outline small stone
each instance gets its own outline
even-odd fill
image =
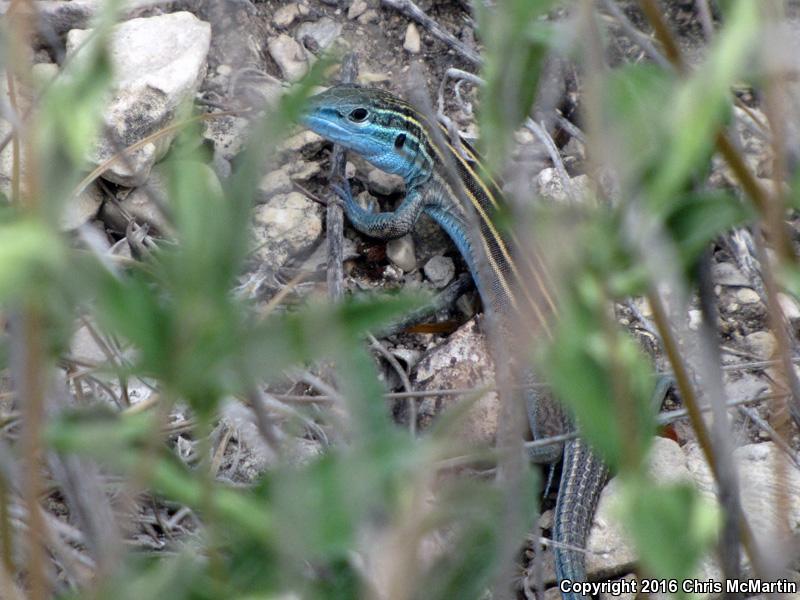
[[[395,265],[391,264],[385,267],[383,274],[384,278],[390,281],[398,282],[402,281],[403,277],[403,270],[399,267]]]
[[[292,24],[296,18],[300,17],[300,12],[298,4],[294,3],[290,3],[279,7],[275,12],[272,20],[274,25],[279,28],[285,28]]]
[[[532,144],[534,141],[534,137],[532,133],[527,129],[519,129],[514,132],[514,138],[517,144],[524,145]]]
[[[301,271],[312,272],[321,271],[326,268],[328,257],[328,252],[327,243],[323,240],[301,266]],[[342,242],[343,262],[346,263],[358,257],[359,255],[354,241],[344,236]]]
[[[358,17],[358,21],[363,25],[367,25],[371,23],[379,21],[379,15],[377,11],[373,9],[369,9]]]
[[[31,71],[31,75],[37,89],[43,89],[44,86],[48,84],[58,75],[59,71],[58,65],[53,63],[37,63],[32,66]]]
[[[319,162],[301,161],[297,161],[289,165],[288,170],[292,180],[297,181],[306,182],[321,172],[321,166]]]
[[[653,312],[651,307],[647,298],[642,297],[638,297],[634,299],[635,306],[639,309],[642,316],[646,318],[649,318],[653,316]]]
[[[752,304],[760,302],[760,297],[757,292],[750,288],[740,288],[736,293],[737,300],[742,304]]]
[[[744,344],[750,352],[762,359],[769,359],[773,357],[777,347],[777,343],[775,337],[771,332],[765,331],[758,331],[747,335],[744,339]]]
[[[266,174],[261,180],[258,186],[258,193],[257,202],[266,202],[275,195],[290,193],[293,189],[292,181],[286,169],[279,169]]]
[[[211,39],[211,26],[188,12],[181,11],[151,17],[130,19],[115,26],[108,44],[109,56],[116,79],[108,104],[104,107],[100,131],[104,131],[89,159],[95,165],[99,165],[118,152],[119,148],[128,146],[171,124],[180,114],[179,108],[195,96],[206,74],[206,61]],[[103,178],[125,186],[134,187],[144,182],[154,164],[165,155],[178,131],[174,131],[128,154],[126,160],[118,161],[104,172]],[[84,41],[94,34],[93,30],[73,30],[67,34],[66,55],[79,57],[89,50]]]
[[[688,325],[689,329],[695,331],[699,330],[703,320],[701,311],[696,309],[688,310]]]
[[[270,55],[278,65],[284,78],[291,81],[297,80],[303,77],[307,72],[309,67],[307,58],[303,47],[293,38],[285,34],[282,34],[270,40],[267,46]]]
[[[408,234],[401,237],[389,241],[386,245],[386,254],[388,259],[395,265],[405,272],[411,271],[417,268],[417,262],[415,254],[414,242],[411,235]]]
[[[445,342],[424,355],[412,374],[412,380],[415,384],[414,388],[421,391],[430,390],[474,388],[485,386],[489,388],[493,387],[493,367],[484,336],[478,332],[476,323],[473,319],[453,333]],[[492,444],[496,436],[499,411],[498,399],[496,392],[487,392],[474,402],[460,420],[460,435],[456,438],[469,445],[486,446]],[[427,397],[418,404],[418,423],[420,431],[427,429],[439,413],[459,404],[463,399],[453,396]]]
[[[419,361],[422,355],[422,351],[415,349],[411,349],[399,347],[391,351],[393,355],[405,364],[405,366],[409,369],[413,368]]]
[[[455,266],[452,258],[441,256],[434,256],[425,264],[423,270],[425,275],[432,284],[437,288],[444,288],[453,278],[455,274]]]
[[[374,214],[379,212],[379,205],[376,199],[368,192],[365,190],[358,194],[355,198],[356,202],[361,208],[370,213]]]
[[[750,285],[747,279],[736,266],[731,263],[722,262],[712,265],[712,278],[716,284],[721,285],[743,287]]]
[[[538,194],[543,198],[560,202],[566,200],[567,196],[564,185],[555,168],[546,168],[539,173],[536,180],[537,190]]]
[[[777,298],[785,317],[791,322],[800,320],[800,307],[794,298],[784,293],[778,293]]]
[[[247,141],[247,137],[252,128],[252,124],[248,119],[234,116],[227,116],[209,120],[204,123],[203,136],[213,144],[215,154],[219,154],[223,158],[230,161],[242,150]]]
[[[747,444],[733,450],[732,457],[738,472],[739,481],[743,483],[739,487],[742,508],[760,544],[774,543],[775,536],[782,540],[786,534],[797,535],[797,525],[800,521],[800,471],[773,442]],[[716,485],[715,480],[701,450],[697,444],[691,443],[686,446],[687,466],[697,487],[706,499],[716,502]],[[787,533],[785,523],[790,523],[792,531]],[[782,510],[776,510],[775,506],[780,506]]]
[[[324,143],[324,139],[317,134],[309,130],[304,130],[284,140],[280,147],[283,152],[292,153],[299,152],[308,155],[318,152],[322,147]]]
[[[351,162],[347,160],[345,167],[345,176],[347,179],[351,179],[355,177],[357,170],[355,165]]]
[[[368,3],[364,0],[354,0],[350,6],[347,13],[347,18],[351,20],[355,19],[359,17],[368,9]]]
[[[69,199],[63,208],[59,222],[60,228],[64,231],[73,231],[96,217],[104,198],[103,192],[95,181],[76,197]]]
[[[619,505],[622,488],[618,479],[614,477],[603,490],[594,516],[592,528],[587,543],[586,567],[587,575],[593,579],[600,579],[632,569],[635,565],[636,557],[634,546],[619,518]],[[680,446],[671,439],[655,437],[648,458],[648,470],[652,478],[660,484],[692,481],[692,476],[687,466],[687,460]]]
[[[419,31],[414,23],[410,23],[406,29],[403,48],[410,53],[417,54],[421,51],[421,41]]]
[[[552,529],[554,522],[554,512],[553,509],[542,512],[537,521],[537,524],[539,528],[546,530]]]
[[[401,192],[404,188],[404,184],[403,180],[400,176],[386,173],[378,169],[371,169],[368,174],[368,187],[372,192],[383,195],[389,195]]]
[[[229,76],[232,72],[232,68],[230,65],[224,64],[220,64],[216,69],[217,74],[225,77]]]
[[[296,33],[296,37],[311,50],[317,51],[328,49],[340,35],[342,30],[342,24],[328,17],[324,17],[314,22],[303,23],[298,29]],[[310,45],[307,40],[313,40]]]
[[[254,215],[255,228],[254,226],[255,244],[258,248],[257,256],[272,267],[278,269],[291,257],[311,250],[322,235],[322,221],[319,205],[296,191],[273,197],[270,201],[255,208]]]

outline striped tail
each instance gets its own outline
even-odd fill
[[[595,509],[608,474],[607,468],[582,439],[567,441],[564,448],[561,482],[557,499],[553,535],[554,540],[572,547],[585,548]],[[586,581],[585,555],[577,550],[555,547],[556,574],[559,583],[564,580],[579,581]],[[562,593],[563,600],[575,600],[586,597],[573,593]]]

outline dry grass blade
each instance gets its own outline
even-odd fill
[[[154,142],[165,136],[181,130],[189,125],[207,120],[229,116],[239,116],[252,112],[248,110],[234,111],[201,114],[164,127],[122,150],[102,163],[82,179],[70,195],[70,198],[75,198],[90,184],[103,174],[109,167],[120,161],[124,160],[125,156],[142,148],[149,144]]]

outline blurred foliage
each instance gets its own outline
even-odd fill
[[[114,376],[144,378],[158,386],[164,410],[185,402],[197,419],[197,437],[206,442],[222,400],[243,397],[297,365],[331,364],[344,406],[336,406],[342,438],[325,455],[300,465],[282,459],[253,487],[241,488],[212,479],[205,460],[192,467],[177,458],[165,439],[163,415],[158,409],[139,414],[92,405],[57,411],[47,418],[42,443],[61,456],[92,458],[108,472],[153,492],[162,501],[189,506],[204,523],[195,536],[171,541],[170,552],[152,555],[131,551],[116,569],[91,583],[93,598],[288,598],[350,598],[375,595],[375,586],[399,586],[411,599],[481,598],[501,571],[504,544],[524,544],[524,530],[510,543],[500,525],[509,508],[502,483],[440,475],[439,463],[466,451],[458,440],[458,413],[452,413],[423,439],[413,440],[391,422],[372,360],[362,338],[422,302],[419,298],[402,296],[349,301],[336,306],[311,303],[296,310],[262,316],[232,291],[248,257],[251,204],[260,173],[332,61],[320,59],[307,77],[286,92],[278,107],[253,123],[250,141],[230,179],[219,183],[200,147],[197,127],[185,126],[163,166],[168,176],[168,211],[175,228],[175,243],[161,245],[138,262],[117,267],[58,232],[58,215],[86,170],[85,162],[113,76],[104,46],[118,6],[107,1],[90,40],[53,83],[45,86],[23,148],[32,159],[23,180],[34,184],[36,206],[11,205],[0,210],[0,301],[4,318],[33,306],[42,321],[48,358],[41,375],[48,378],[82,315],[132,351],[130,360],[106,369]],[[554,389],[574,414],[587,439],[624,478],[624,515],[648,573],[664,578],[689,576],[717,533],[718,517],[688,486],[655,486],[645,474],[646,456],[655,427],[651,397],[656,378],[649,360],[608,311],[612,302],[650,291],[659,283],[629,236],[630,214],[644,212],[681,264],[682,283],[691,290],[697,257],[724,231],[754,220],[752,204],[730,192],[705,189],[716,135],[731,120],[731,86],[745,75],[759,21],[755,2],[725,2],[725,23],[702,65],[686,75],[649,65],[630,65],[604,73],[600,106],[610,136],[605,150],[618,161],[621,196],[601,206],[584,206],[572,223],[576,248],[564,268],[560,318],[553,343],[541,352]],[[485,54],[479,124],[490,169],[498,170],[512,146],[513,134],[531,110],[544,58],[555,44],[553,23],[541,17],[558,4],[550,0],[505,0],[492,6],[474,3]],[[533,473],[523,472],[523,522],[532,524],[537,503]],[[434,557],[425,570],[417,562],[434,535],[446,533],[451,551]],[[389,581],[371,581],[365,561],[395,560]],[[786,268],[783,279],[793,293],[800,293],[798,271]],[[800,178],[795,178],[789,198],[798,206]],[[0,367],[7,363],[6,338],[0,336]],[[84,589],[62,593],[62,597],[86,598]],[[309,419],[325,418],[308,409]]]

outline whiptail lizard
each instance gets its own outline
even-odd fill
[[[464,258],[475,281],[485,308],[513,333],[515,315],[527,313],[538,317],[538,328],[548,335],[547,313],[556,309],[540,266],[512,254],[513,236],[501,231],[492,219],[503,207],[503,200],[498,186],[480,166],[477,154],[465,143],[452,144],[444,127],[434,124],[410,104],[383,90],[352,85],[337,85],[311,98],[302,123],[325,138],[355,152],[383,171],[403,176],[407,195],[393,212],[372,213],[357,205],[345,181],[337,190],[350,223],[362,233],[381,239],[397,238],[410,232],[421,213],[426,212],[447,232]],[[530,457],[537,462],[554,462],[563,457],[562,475],[556,504],[553,539],[560,544],[555,547],[556,574],[559,580],[585,581],[584,555],[573,548],[584,548],[598,498],[607,476],[607,469],[582,440],[577,439]],[[531,433],[536,438],[563,432],[571,426],[564,413],[549,397],[529,392],[526,397]],[[529,370],[521,366],[524,378],[530,378]],[[570,599],[580,597],[566,592],[562,598]]]

